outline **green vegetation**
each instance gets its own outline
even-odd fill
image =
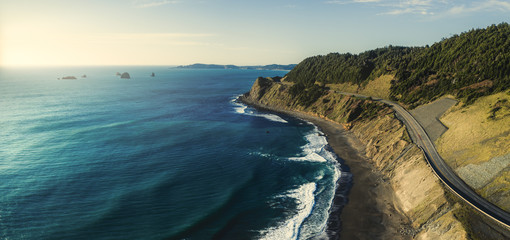
[[[499,116],[498,112],[500,113],[505,112],[501,118],[505,117],[510,115],[510,102],[507,100],[509,99],[498,99],[498,101],[497,101],[489,112],[489,115],[488,120],[496,120]]]
[[[381,48],[365,52],[358,55],[333,53],[323,56],[316,56],[305,59],[287,74],[287,81],[291,81],[297,83],[302,83],[308,86],[317,83],[331,84],[342,83],[351,83],[361,85],[382,75],[390,72],[399,67],[402,58],[407,55],[422,49],[422,48],[395,47],[390,46],[385,48]]]
[[[309,86],[304,85],[306,84],[301,83],[297,83],[290,87],[289,92],[293,98],[297,100],[298,104],[299,104],[306,107],[311,105],[313,103],[325,93],[325,89],[324,87],[313,84]]]
[[[404,59],[403,68],[399,69],[396,78],[398,79],[392,87],[392,99],[411,104],[420,104],[432,100],[437,97],[449,93],[454,94],[466,103],[470,104],[479,97],[506,90],[510,85],[510,27],[506,22],[498,25],[493,25],[485,29],[472,30],[439,42],[409,58]]]
[[[422,47],[400,47],[390,46],[361,53],[357,55],[333,53],[323,56],[316,56],[305,59],[287,74],[286,80],[300,85],[298,89],[307,91],[295,91],[297,97],[307,94],[308,90],[316,85],[324,86],[328,84],[354,84],[360,87],[364,87],[371,81],[383,75],[394,74],[395,78],[391,83],[389,98],[398,101],[412,108],[431,101],[446,94],[452,94],[467,104],[473,103],[477,98],[506,90],[510,85],[510,26],[507,22],[481,29],[471,30],[441,41],[430,46]]]
[[[382,104],[375,102],[370,99],[368,99],[355,106],[348,118],[346,122],[351,122],[358,119],[370,120],[375,118],[376,117],[388,107],[383,104]],[[359,100],[363,100],[365,99],[361,99]]]

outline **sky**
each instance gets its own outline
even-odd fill
[[[90,0],[86,1],[70,0],[0,0],[0,66],[129,65],[181,65],[199,63],[254,65],[298,63],[307,57],[327,54],[331,52],[356,53],[390,45],[407,46],[419,46],[430,45],[455,34],[504,22],[510,22],[510,0],[278,0]]]

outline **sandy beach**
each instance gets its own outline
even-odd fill
[[[279,109],[273,109],[244,101],[250,105],[260,109],[281,113],[305,120],[314,123],[326,135],[329,144],[337,155],[341,158],[348,167],[353,176],[352,185],[348,195],[348,202],[343,208],[332,212],[328,221],[328,234],[333,239],[410,239],[410,237],[401,234],[400,231],[408,222],[407,218],[400,214],[394,207],[394,197],[393,190],[388,183],[383,180],[382,174],[378,172],[365,156],[365,147],[352,133],[346,130],[340,124],[311,115],[298,112]],[[336,220],[340,217],[340,223]]]

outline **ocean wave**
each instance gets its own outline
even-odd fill
[[[301,229],[300,238],[305,239],[317,237],[327,239],[326,232],[327,225],[330,213],[333,206],[333,201],[339,180],[344,175],[341,170],[341,166],[336,155],[329,146],[325,136],[316,126],[312,124],[314,127],[305,137],[307,143],[301,147],[302,151],[301,156],[287,158],[288,160],[295,161],[316,162],[314,163],[324,164],[324,168],[331,172],[331,176],[327,178],[324,178],[324,173],[316,174],[314,181],[320,184],[321,188],[318,188],[315,193],[316,201],[312,212],[302,224]]]
[[[279,116],[274,114],[264,113],[257,113],[248,108],[249,107],[243,104],[238,101],[239,95],[231,100],[231,102],[234,106],[234,111],[237,113],[252,116],[265,118],[271,121],[283,123],[287,123],[289,122],[285,120]]]
[[[308,133],[305,137],[307,144],[301,147],[302,151],[301,156],[291,157],[287,159],[297,161],[324,162],[337,162],[337,156],[327,147],[329,146],[326,138],[322,132],[314,125],[314,129]]]
[[[260,239],[272,240],[289,239],[298,239],[300,232],[302,224],[305,220],[312,212],[313,208],[315,204],[315,197],[314,193],[316,189],[316,183],[311,182],[302,185],[298,188],[287,192],[282,195],[277,196],[277,198],[290,198],[294,199],[297,205],[297,213],[290,218],[276,226],[267,229],[260,232],[262,236]]]
[[[304,136],[306,144],[301,147],[301,151],[300,155],[283,158],[288,161],[303,162],[308,162],[312,164],[319,164],[321,170],[315,172],[308,179],[309,183],[303,184],[298,188],[287,192],[276,197],[282,199],[286,199],[293,198],[297,205],[293,208],[296,212],[287,219],[279,223],[275,226],[260,231],[261,239],[308,239],[313,238],[328,239],[326,231],[330,214],[332,210],[334,197],[342,178],[349,178],[350,174],[341,171],[341,165],[336,154],[332,150],[328,143],[325,135],[316,126],[309,122],[302,123],[313,125],[313,129]],[[257,114],[251,113],[246,105],[237,102],[235,98],[232,102],[235,106],[235,110],[237,113],[257,116]],[[258,153],[262,156],[269,157],[266,154]],[[267,116],[259,116],[264,114],[258,116],[267,118]]]
[[[316,200],[315,205],[312,212],[302,224],[300,235],[300,239],[308,239],[312,238],[317,239],[328,239],[326,232],[327,227],[329,218],[333,205],[334,198],[336,193],[337,183],[341,175],[340,167],[339,169],[338,164],[331,166],[334,172],[332,177],[326,181],[330,181],[327,187],[323,186],[321,189],[317,189],[316,194]]]
[[[268,158],[275,157],[275,156],[269,153],[264,153],[257,151],[255,152],[250,152],[249,155],[254,155],[263,157]]]

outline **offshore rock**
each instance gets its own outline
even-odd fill
[[[125,72],[123,74],[122,72],[121,78],[124,79],[130,79],[130,77],[129,73]]]

